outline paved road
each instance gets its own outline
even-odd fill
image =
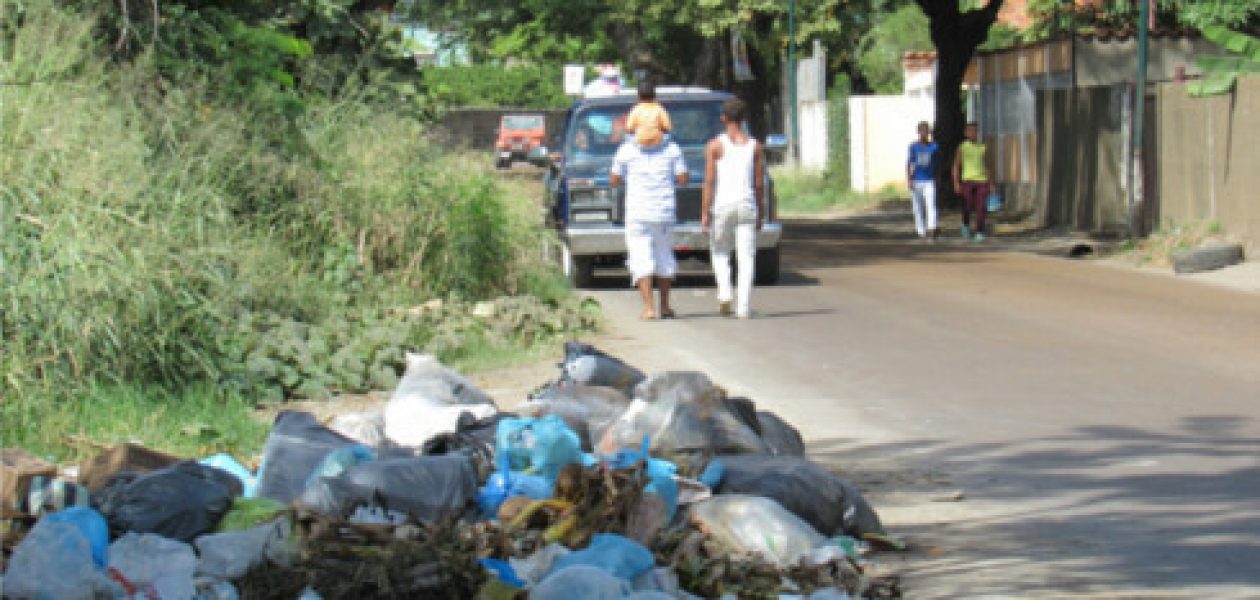
[[[884,555],[883,566],[905,572],[908,598],[1111,597],[1260,598],[1260,296],[1088,262],[993,251],[955,241],[930,246],[917,244],[898,227],[908,216],[873,215],[836,222],[804,222],[788,227],[784,285],[756,290],[754,304],[761,317],[747,322],[718,318],[711,287],[701,279],[677,292],[677,321],[639,323],[635,296],[618,282],[593,293],[605,303],[614,330],[604,344],[647,370],[697,369],[800,426],[813,455],[856,479],[867,491],[891,530],[907,536],[918,549],[907,555]],[[943,501],[962,490],[961,501]]]

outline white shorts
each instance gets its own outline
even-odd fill
[[[673,247],[673,223],[665,222],[633,222],[626,222],[625,235],[627,254],[627,267],[631,274],[633,284],[637,284],[642,277],[654,277],[671,278],[675,275],[677,267]]]

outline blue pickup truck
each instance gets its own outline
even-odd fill
[[[591,286],[597,268],[624,267],[626,252],[624,237],[624,189],[609,187],[609,174],[612,158],[624,137],[624,119],[636,100],[634,93],[585,98],[574,104],[567,116],[564,129],[551,141],[559,151],[554,153],[545,180],[549,224],[557,229],[561,242],[561,262],[567,276],[578,288]],[[657,98],[669,112],[673,127],[672,137],[684,153],[689,171],[689,185],[677,189],[677,225],[675,229],[675,250],[680,261],[693,258],[708,262],[708,236],[701,231],[701,195],[704,173],[704,146],[721,131],[720,115],[722,103],[732,95],[700,88],[661,87],[657,89]],[[767,219],[757,238],[755,281],[760,285],[775,284],[779,277],[779,244],[783,230],[776,219],[773,188],[767,172]]]

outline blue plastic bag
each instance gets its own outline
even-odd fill
[[[220,453],[197,461],[201,464],[220,469],[229,473],[241,481],[244,490],[242,496],[248,498],[255,498],[257,482],[257,477],[233,457],[225,453]]]
[[[655,566],[655,560],[652,554],[646,547],[626,537],[615,534],[595,534],[589,546],[585,549],[574,552],[556,559],[549,573],[555,573],[568,567],[582,565],[596,567],[626,581],[632,581]]]
[[[504,418],[499,421],[496,433],[496,454],[506,457],[508,468],[513,471],[523,471],[543,477],[551,487],[560,471],[565,465],[584,462],[579,436],[557,415],[548,415],[540,418]]]
[[[986,204],[987,212],[998,212],[1002,210],[1003,200],[1000,194],[995,192],[988,195]]]
[[[477,500],[479,507],[485,516],[492,517],[497,513],[500,506],[507,498],[522,496],[537,500],[550,498],[552,494],[552,485],[544,478],[523,473],[513,473],[509,471],[498,471],[491,474],[486,484],[479,489]]]
[[[99,568],[103,568],[107,565],[106,553],[109,543],[109,532],[108,525],[104,517],[94,509],[86,507],[76,506],[45,516],[44,520],[52,522],[71,524],[77,526],[89,544],[93,560]]]
[[[517,576],[514,569],[508,562],[501,560],[489,558],[482,558],[477,561],[502,581],[507,584],[517,588],[526,588],[528,584]]]

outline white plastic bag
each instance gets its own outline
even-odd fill
[[[457,432],[460,414],[469,412],[478,420],[489,418],[498,412],[491,398],[457,373],[445,367],[433,355],[408,353],[407,366],[404,376],[384,409],[384,435],[399,446],[419,447],[438,435]]]
[[[699,522],[703,530],[718,543],[735,551],[757,553],[781,567],[788,567],[796,564],[816,547],[824,543],[825,539],[807,523],[770,498],[732,494],[722,494],[692,505],[690,511],[692,518]]]
[[[330,429],[359,443],[372,448],[378,447],[385,439],[385,421],[383,412],[379,410],[342,414],[335,417],[328,425]]]
[[[141,590],[150,589],[164,600],[191,600],[195,593],[194,575],[199,561],[190,545],[154,534],[142,534],[128,533],[114,542],[107,551],[109,567],[118,571],[131,585]]]

